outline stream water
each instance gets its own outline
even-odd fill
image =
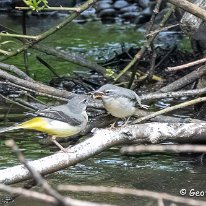
[[[205,191],[206,168],[200,164],[196,164],[196,159],[189,156],[185,156],[176,154],[155,154],[145,153],[134,156],[121,156],[119,152],[119,148],[111,148],[111,149],[74,166],[47,176],[46,178],[51,185],[66,184],[94,185],[115,186],[150,190],[154,191],[172,193],[170,194],[179,195],[181,189],[186,189],[188,193],[192,188],[196,191]],[[61,31],[45,40],[44,43],[64,51],[71,50],[82,54],[90,58],[100,61],[109,58],[115,55],[114,51],[121,51],[121,43],[124,43],[126,48],[133,45],[137,46],[142,43],[143,33],[137,31],[134,26],[117,24],[107,25],[103,25],[98,21],[82,24],[72,23]],[[54,153],[55,147],[45,147],[40,144],[41,139],[39,134],[35,132],[14,131],[1,136],[0,145],[0,169],[2,169],[19,164],[18,160],[4,144],[4,140],[14,137],[19,146],[23,151],[28,160],[34,160]],[[157,205],[155,200],[139,198],[131,196],[115,195],[109,193],[105,195],[100,194],[80,193],[68,193],[71,197],[98,202],[104,202],[119,205]],[[35,59],[37,52],[29,49],[29,68],[38,80],[46,83],[53,77],[52,73],[39,63]],[[27,19],[28,33],[36,34],[61,21],[59,18],[46,18],[35,17]],[[78,68],[78,66],[70,64],[52,57],[40,54],[44,59],[53,65],[59,75],[69,75],[71,71]],[[31,206],[37,205],[41,206],[46,205],[41,203],[20,197],[9,203],[6,203],[10,196],[0,195],[0,205]],[[20,18],[9,17],[5,15],[1,15],[0,21],[6,26],[21,32]],[[19,68],[23,68],[22,54],[5,61],[11,64],[15,64]],[[172,99],[166,99],[158,102],[154,105],[154,109],[162,108],[174,103]],[[190,110],[183,110],[172,115],[181,116],[190,116]],[[0,109],[1,115],[6,113],[9,109],[2,106]],[[0,127],[3,127],[9,123],[2,121]],[[10,47],[17,46],[12,41]],[[204,200],[206,197],[199,197],[198,200]],[[14,124],[9,122],[10,125]]]

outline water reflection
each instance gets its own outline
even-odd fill
[[[181,157],[180,155],[160,154],[153,154],[147,153],[134,156],[121,156],[119,153],[119,148],[113,148],[87,160],[67,169],[62,170],[47,176],[46,178],[54,187],[59,184],[74,184],[116,186],[151,190],[163,192],[167,192],[178,195],[181,188],[194,188],[198,190],[204,189],[205,185],[204,181],[206,174],[205,168],[197,165],[193,164],[193,159],[189,157]],[[40,145],[36,133],[28,132],[30,133],[15,132],[15,139],[19,146],[23,151],[28,160],[34,160],[46,156],[53,153],[51,147],[44,148]],[[145,204],[145,201],[132,197],[121,197],[109,194],[105,195],[92,195],[85,193],[78,194],[74,193],[70,193],[72,197],[90,200],[92,196],[93,201],[100,201],[107,202],[119,205],[126,205],[124,204],[134,205],[137,200],[141,202],[137,205]],[[15,157],[8,148],[4,146],[4,140],[13,137],[14,133],[9,133],[1,139],[0,154],[1,159],[0,164],[1,169],[19,164]],[[22,198],[16,198],[18,199],[8,205],[22,205],[33,206],[35,204]],[[42,205],[39,202],[38,205]]]

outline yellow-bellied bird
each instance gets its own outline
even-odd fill
[[[66,151],[56,140],[56,138],[62,137],[66,137],[71,136],[77,134],[83,130],[84,130],[86,126],[88,121],[88,117],[86,112],[87,100],[85,97],[78,95],[69,100],[67,104],[62,105],[49,108],[48,109],[40,110],[33,114],[37,117],[35,117],[27,121],[11,127],[4,128],[0,130],[0,133],[12,130],[19,129],[30,129],[40,131],[48,134],[52,136],[52,140],[61,150]]]

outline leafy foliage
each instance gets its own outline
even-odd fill
[[[48,7],[48,3],[47,0],[23,0],[25,4],[33,10],[38,11],[45,8],[46,7]],[[43,6],[40,6],[41,5]]]
[[[115,72],[111,69],[113,68],[107,68],[106,71],[106,76],[113,78],[115,78]]]

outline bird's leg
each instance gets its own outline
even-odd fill
[[[122,127],[128,126],[127,125],[129,121],[131,116],[127,117],[129,118],[125,118],[126,120],[124,124],[123,123]]]
[[[109,129],[111,129],[111,130],[115,128],[115,125],[117,121],[115,121],[115,122],[111,124]]]
[[[57,141],[55,136],[52,136],[51,139],[54,144],[62,151],[66,153],[68,153],[68,151],[59,143],[57,142],[59,141]]]
[[[144,109],[148,109],[150,106],[142,104],[139,106]]]
[[[142,104],[140,100],[137,99],[137,101],[140,107],[144,109],[148,109],[150,107],[148,105]]]
[[[141,99],[137,94],[136,97],[137,102],[141,108],[146,109],[150,108],[149,107],[148,105],[145,105],[141,103]]]

